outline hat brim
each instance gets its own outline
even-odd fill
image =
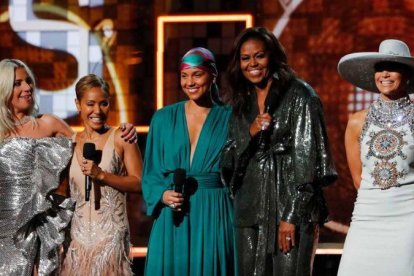
[[[414,58],[383,54],[376,52],[362,52],[356,53],[349,54],[341,58],[338,64],[338,71],[342,78],[348,81],[358,87],[365,90],[377,93],[380,93],[376,85],[374,76],[375,72],[375,64],[382,62],[393,62],[403,64],[410,67],[414,72]],[[409,93],[414,93],[414,81],[410,81],[408,88],[407,88]]]

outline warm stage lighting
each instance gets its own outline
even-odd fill
[[[343,250],[343,244],[341,243],[320,243],[316,251],[316,255],[341,255]],[[130,250],[130,256],[133,258],[141,258],[146,257],[147,251],[147,247],[131,247]]]
[[[136,131],[139,133],[147,133],[149,130],[149,126],[135,126]],[[83,131],[84,127],[82,126],[71,126],[71,127],[75,132],[79,132]]]
[[[157,38],[156,61],[156,109],[158,110],[164,106],[163,92],[164,84],[164,65],[163,61],[165,40],[164,42],[164,25],[168,23],[188,23],[195,22],[193,23],[218,22],[244,22],[246,28],[253,26],[253,16],[250,14],[229,14],[225,15],[221,14],[210,14],[208,15],[179,15],[159,16],[157,20]],[[136,126],[137,133],[147,133],[149,129],[149,126]],[[83,126],[72,126],[73,130],[77,132],[83,130]]]
[[[157,39],[156,62],[156,106],[157,110],[164,106],[163,92],[164,80],[164,65],[163,61],[165,40],[164,42],[164,24],[168,23],[172,23],[213,22],[235,22],[240,21],[245,23],[246,28],[253,26],[253,16],[250,14],[210,14],[208,15],[181,15],[159,16],[157,20]]]

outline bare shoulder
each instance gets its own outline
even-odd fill
[[[347,128],[347,132],[351,132],[357,135],[360,133],[363,127],[367,114],[368,110],[366,109],[354,113],[349,116]]]
[[[73,135],[73,131],[67,123],[63,120],[57,116],[52,114],[41,114],[43,115],[39,115],[37,119],[40,127],[44,128],[48,128],[52,134],[52,136],[69,136]]]
[[[348,125],[351,126],[356,126],[363,125],[365,121],[365,119],[367,115],[368,110],[366,109],[354,113],[349,116]]]
[[[114,140],[116,147],[117,147],[124,150],[124,151],[128,151],[129,149],[133,149],[137,145],[136,141],[135,143],[131,143],[125,140],[122,136],[122,131],[120,128],[116,128],[115,131],[114,136]]]
[[[128,145],[128,143],[127,141],[126,143],[122,137],[122,130],[119,128],[117,128],[113,131],[115,132],[114,135],[114,140],[116,145],[123,148],[127,143]]]
[[[37,118],[40,122],[49,123],[47,124],[55,123],[59,123],[63,120],[56,116],[57,115],[49,114],[42,114],[37,117]]]

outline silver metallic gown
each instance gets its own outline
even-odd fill
[[[72,155],[72,141],[67,138],[44,138],[38,139],[18,137],[3,140],[0,144],[0,275],[12,276],[17,275],[32,275],[34,262],[38,259],[38,275],[48,275],[54,272],[59,265],[58,248],[64,239],[64,229],[68,224],[72,216],[71,208],[73,204],[71,200],[67,199],[59,203],[52,191],[56,189],[60,182],[60,174],[66,167]]]

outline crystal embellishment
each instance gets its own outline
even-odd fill
[[[407,157],[402,151],[403,145],[408,144],[403,139],[405,132],[399,132],[394,130],[386,129],[387,130],[382,130],[378,132],[372,132],[369,137],[373,138],[366,143],[369,145],[369,149],[367,158],[374,156],[379,159],[389,160],[399,155],[402,159],[406,159]]]
[[[376,158],[371,173],[373,180],[373,185],[385,190],[400,185],[399,180],[404,178],[407,174],[406,169],[399,168],[396,157],[406,160],[407,156],[404,152],[403,147],[408,144],[405,140],[408,134],[401,127],[407,124],[412,133],[414,131],[414,106],[408,96],[394,101],[386,101],[380,98],[372,104],[368,112],[367,117],[360,136],[360,143],[366,135],[371,125],[381,128],[377,131],[370,131],[369,138],[366,143],[368,150],[366,154],[367,159]]]

